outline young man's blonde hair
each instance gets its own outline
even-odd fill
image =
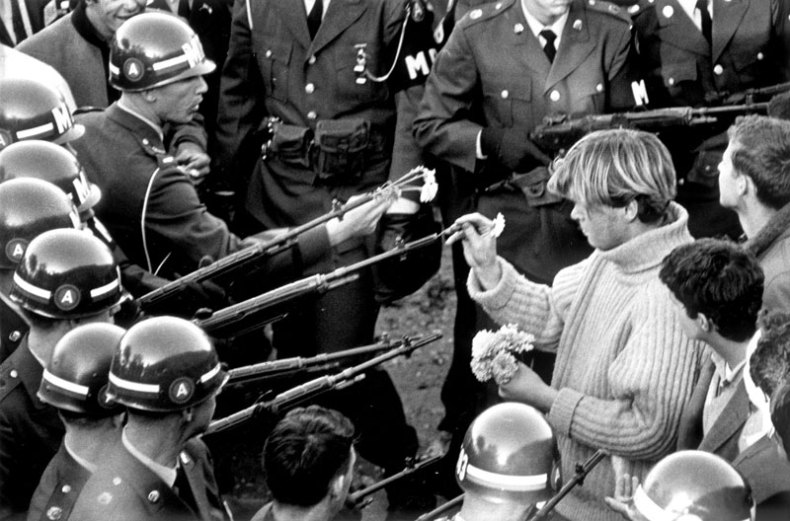
[[[621,208],[635,199],[639,206],[639,217],[642,222],[655,222],[662,218],[669,203],[676,195],[676,174],[669,151],[654,134],[628,129],[612,129],[593,132],[584,137],[571,147],[565,157],[554,161],[552,176],[548,183],[548,189],[570,200],[588,205],[603,205]]]

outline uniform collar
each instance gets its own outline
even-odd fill
[[[538,37],[540,32],[545,29],[549,29],[555,33],[556,37],[554,41],[555,49],[559,49],[560,42],[564,28],[570,13],[570,8],[557,20],[552,24],[547,26],[542,23],[528,11],[522,0],[520,4],[526,20],[529,27],[534,36]]]
[[[124,427],[121,438],[123,445],[130,454],[141,463],[160,478],[168,487],[173,488],[177,477],[177,469],[174,467],[167,467],[156,462],[141,452],[129,441]]]
[[[68,456],[76,463],[85,470],[91,474],[96,471],[97,466],[91,462],[83,458],[78,455],[68,446],[67,440],[65,437],[63,443],[63,448]]]
[[[160,126],[151,120],[140,114],[127,104],[125,104],[123,98],[118,100],[115,104],[120,111],[135,119],[139,120],[139,122],[143,123],[153,131],[158,138],[160,143],[164,143],[164,135],[161,126]]]

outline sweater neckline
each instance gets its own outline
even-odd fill
[[[615,264],[624,272],[638,272],[651,269],[660,264],[664,257],[678,245],[692,240],[687,228],[688,215],[685,209],[677,203],[671,202],[668,208],[668,223],[662,226],[638,236],[617,247],[607,251],[597,251],[601,258]]]

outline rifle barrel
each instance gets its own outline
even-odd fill
[[[252,418],[260,410],[267,409],[276,414],[286,408],[336,387],[340,384],[353,379],[375,366],[401,355],[408,355],[416,349],[440,339],[442,334],[433,334],[423,338],[416,339],[404,338],[402,346],[391,350],[367,361],[330,376],[324,376],[314,379],[283,392],[266,402],[259,402],[228,416],[211,422],[204,435],[209,435],[217,433],[240,424]]]
[[[348,495],[347,502],[352,505],[358,504],[360,500],[399,480],[417,473],[424,469],[437,463],[442,459],[443,455],[438,455],[418,462],[405,468],[401,471],[377,482],[363,489],[357,491]]]
[[[416,521],[427,521],[431,520],[460,505],[463,501],[464,496],[465,495],[461,494],[436,508],[418,517]]]
[[[582,483],[587,474],[601,461],[609,454],[600,449],[586,460],[583,465],[578,466],[576,472],[572,478],[550,499],[546,503],[542,508],[529,519],[529,521],[537,521],[543,518],[554,509],[559,502],[576,486]]]

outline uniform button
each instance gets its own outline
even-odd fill
[[[147,145],[149,144],[149,140],[146,138],[145,137],[142,141],[143,145]]]
[[[122,481],[120,477],[114,477],[112,481],[113,485],[118,486],[120,485]]]
[[[552,101],[556,102],[560,100],[561,96],[559,91],[557,90],[552,90],[549,96],[551,100]]]
[[[501,9],[502,5],[501,1],[500,3],[499,1],[496,5],[495,3],[495,9],[497,10]]]
[[[270,50],[266,50],[265,52],[265,56],[266,58],[270,58],[272,55],[272,51]]]
[[[72,489],[70,485],[64,485],[61,490],[63,494],[66,494],[70,493]]]
[[[160,498],[160,494],[158,490],[153,490],[148,493],[147,498],[149,502],[154,503],[158,502]]]
[[[685,179],[683,178],[681,178],[677,181],[679,186],[680,184],[681,186],[685,184]]]
[[[316,59],[315,55],[311,55],[308,60],[308,64],[311,64],[309,65],[315,64],[316,60]]]
[[[675,79],[671,77],[669,78],[668,78],[667,82],[670,86],[674,85],[675,81]]]
[[[602,84],[600,83],[596,85],[596,91],[600,93],[601,92],[603,92],[604,88]]]
[[[18,376],[18,372],[14,369],[12,369],[9,374],[11,378],[17,378]]]
[[[48,508],[46,515],[49,520],[53,521],[57,521],[61,519],[63,512],[62,508],[55,506]]]
[[[763,60],[764,58],[764,54],[762,52],[758,52],[757,57],[758,60]]]
[[[524,25],[520,23],[516,23],[514,27],[514,30],[515,34],[521,34],[524,30]]]
[[[719,64],[718,64],[714,66],[713,70],[714,74],[719,75],[721,75],[724,71],[723,67]]]
[[[317,114],[316,112],[311,110],[307,114],[307,118],[310,120],[314,120],[317,118]]]
[[[501,95],[502,99],[507,99],[509,96],[509,91],[507,90],[502,90]]]
[[[9,335],[9,341],[10,339],[13,343],[14,342],[18,341],[21,337],[22,335],[20,331],[16,330]]]
[[[307,94],[311,94],[315,91],[315,87],[313,83],[307,83],[305,86],[305,91]]]

